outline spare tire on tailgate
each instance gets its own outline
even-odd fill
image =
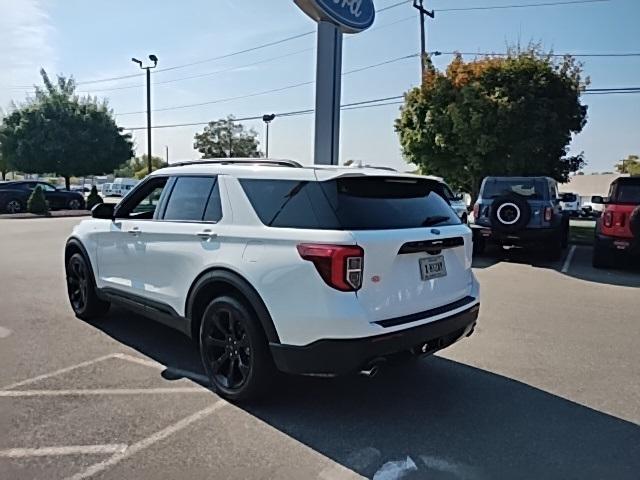
[[[490,221],[493,229],[506,233],[513,233],[526,227],[531,217],[531,209],[527,201],[519,195],[513,194],[511,195],[506,195],[495,198],[491,206]]]
[[[634,237],[637,241],[640,241],[640,205],[638,205],[632,212],[630,216],[629,222],[629,226],[632,233]]]

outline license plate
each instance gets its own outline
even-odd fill
[[[446,276],[447,272],[446,271],[445,263],[443,255],[435,255],[437,256],[428,257],[419,259],[419,262],[422,280],[428,280],[440,277]]]

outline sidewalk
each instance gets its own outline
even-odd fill
[[[29,213],[5,214],[0,214],[0,219],[22,219],[45,218],[68,217],[76,217],[89,216],[91,212],[87,210],[57,210],[55,211],[51,211],[49,216],[40,215]]]

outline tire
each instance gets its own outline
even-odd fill
[[[83,205],[83,203],[81,200],[77,199],[73,199],[69,200],[67,204],[68,209],[73,210],[78,210],[82,209]]]
[[[561,233],[561,247],[563,250],[567,248],[569,243],[569,225],[566,225],[563,229]]]
[[[602,245],[596,240],[594,244],[592,255],[592,267],[599,269],[605,269],[610,268],[614,266],[614,257],[613,252],[608,249]]]
[[[563,250],[563,232],[558,232],[554,237],[545,244],[545,254],[549,260],[557,260],[561,258]]]
[[[90,320],[98,318],[106,314],[110,307],[110,303],[99,299],[96,292],[95,283],[91,269],[83,255],[79,253],[75,253],[69,259],[66,266],[66,273],[68,297],[75,315],[79,318],[85,320]]]
[[[463,214],[461,218],[461,222],[466,225],[468,224],[468,217],[466,213],[464,214]]]
[[[487,242],[485,238],[483,236],[478,233],[474,232],[473,237],[473,254],[476,255],[481,255],[485,252],[486,248],[486,244]]]
[[[24,202],[16,198],[12,198],[7,201],[3,207],[5,212],[11,214],[24,212],[26,210]]]
[[[501,196],[495,199],[491,205],[490,218],[491,225],[493,229],[506,233],[514,233],[526,227],[531,217],[531,209],[527,201],[523,198],[514,194]]]
[[[254,312],[244,302],[232,295],[225,295],[213,299],[205,309],[200,328],[199,340],[202,363],[214,390],[221,396],[232,401],[246,401],[258,398],[264,393],[274,377],[275,369],[270,353],[266,337]]]

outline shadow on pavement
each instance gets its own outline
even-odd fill
[[[474,254],[473,263],[473,268],[483,269],[491,267],[501,262],[524,264],[539,268],[559,269],[567,253],[563,252],[562,259],[555,260],[551,260],[545,256],[545,253],[539,250],[516,247],[510,248],[506,248],[496,245],[487,245],[485,252],[480,255]]]
[[[603,479],[637,479],[640,468],[640,426],[580,405],[514,380],[490,372],[438,357],[432,357],[397,367],[388,367],[373,379],[354,376],[331,379],[303,377],[284,377],[275,381],[269,397],[260,403],[242,407],[248,412],[275,428],[350,469],[370,478],[416,478],[439,479]],[[118,341],[167,366],[203,373],[196,349],[190,340],[169,328],[119,310],[114,310],[106,319],[94,325]],[[379,477],[381,469],[395,472],[395,476]]]
[[[564,274],[578,279],[590,282],[608,284],[618,286],[622,286],[640,288],[640,258],[619,258],[617,264],[614,268],[604,269],[597,269],[593,268],[591,262],[592,250],[590,247],[578,246],[575,251],[574,256],[569,269]]]

